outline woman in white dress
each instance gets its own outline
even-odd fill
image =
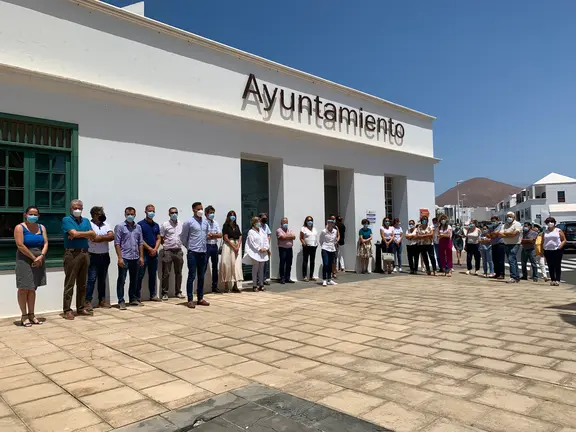
[[[239,286],[243,280],[241,247],[242,249],[242,235],[236,219],[237,217],[235,211],[231,210],[227,215],[226,220],[222,228],[223,240],[219,272],[220,276],[220,280],[223,284],[225,292],[229,292],[232,284],[232,292],[241,293]]]
[[[264,284],[264,267],[269,258],[268,254],[270,247],[267,234],[261,227],[260,218],[254,216],[251,220],[251,228],[248,233],[245,248],[245,254],[243,262],[247,264],[252,264],[253,291],[265,291]]]

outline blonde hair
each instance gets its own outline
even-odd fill
[[[251,218],[251,226],[254,227],[256,223],[260,221],[260,218],[256,216],[255,216]]]

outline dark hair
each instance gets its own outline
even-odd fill
[[[547,224],[551,222],[555,224],[556,224],[556,220],[555,218],[550,216],[551,217],[548,217],[545,221],[546,225]]]
[[[312,216],[306,216],[304,220],[303,225],[305,228],[307,225],[307,223],[308,219],[312,220],[313,223],[314,219]]]
[[[432,220],[433,223],[436,223],[438,220],[438,218],[434,217]]]
[[[343,219],[344,218],[340,215],[338,215],[336,219],[337,221],[337,222],[341,223]]]
[[[478,223],[476,219],[474,219],[470,221],[470,223],[476,225],[474,226],[478,226]]]
[[[499,219],[499,217],[494,215],[495,216],[491,216],[490,220],[493,221],[498,221]]]
[[[195,202],[192,204],[192,208],[193,210],[197,207],[202,205],[202,203],[200,202]]]
[[[234,210],[230,210],[227,214],[226,219],[224,225],[235,227],[237,226],[237,221],[231,221],[229,217],[233,215],[237,217],[236,213]]]
[[[149,207],[150,207],[154,208],[155,211],[155,206],[152,204],[148,204],[147,206],[146,204],[145,210],[146,212]]]
[[[215,208],[211,205],[210,205],[205,209],[205,213],[208,214],[212,213],[214,212],[215,214]]]
[[[170,207],[169,210],[169,214],[172,210],[176,210],[177,213],[178,211],[179,210],[175,207]]]
[[[125,213],[129,211],[133,211],[136,212],[136,209],[133,207],[126,207],[125,209]]]
[[[362,225],[369,224],[369,220],[365,218],[365,220],[364,218],[361,222]]]
[[[386,220],[390,221],[390,218],[386,216],[387,217],[384,217],[382,221],[382,225],[385,225]]]
[[[525,220],[524,225],[532,226],[533,225],[530,221],[526,221]]]
[[[260,213],[259,213],[258,217],[261,219],[263,218],[267,219],[268,218],[268,214],[264,212]]]
[[[93,216],[97,214],[103,213],[104,210],[103,207],[99,206],[93,206],[90,211],[91,216]]]
[[[399,218],[394,218],[392,222],[392,225],[395,225],[399,223],[400,222]]]
[[[415,226],[415,223],[416,225],[415,220],[410,219],[408,223],[411,224],[409,223],[413,223]]]
[[[31,210],[34,209],[39,213],[40,213],[38,208],[35,206],[28,206],[25,211],[25,213],[27,213]]]

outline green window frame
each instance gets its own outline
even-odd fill
[[[13,270],[15,265],[16,246],[13,235],[14,226],[23,221],[23,213],[27,207],[33,205],[39,208],[40,216],[39,223],[45,226],[48,235],[49,247],[46,259],[47,267],[62,267],[63,235],[61,231],[61,218],[69,213],[69,202],[78,196],[78,125],[4,113],[0,113],[0,270]]]

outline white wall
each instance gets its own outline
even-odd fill
[[[565,191],[565,203],[576,203],[576,183],[567,183],[563,184],[554,184],[546,185],[546,205],[555,204],[559,204],[558,199],[558,191]]]
[[[2,31],[2,43],[0,47],[0,63],[89,83],[221,112],[232,115],[325,136],[345,138],[360,143],[429,157],[433,156],[432,120],[397,110],[390,104],[376,102],[290,75],[278,73],[273,66],[241,59],[233,55],[165,34],[118,17],[91,10],[67,0],[1,0],[0,5],[0,27]],[[405,136],[402,140],[370,138],[364,131],[342,126],[330,131],[325,124],[316,122],[316,117],[296,114],[284,119],[278,105],[268,115],[262,104],[247,103],[241,98],[248,77],[252,72],[263,86],[265,82],[281,89],[292,90],[344,106],[359,109],[383,117],[390,117],[405,126]]]

